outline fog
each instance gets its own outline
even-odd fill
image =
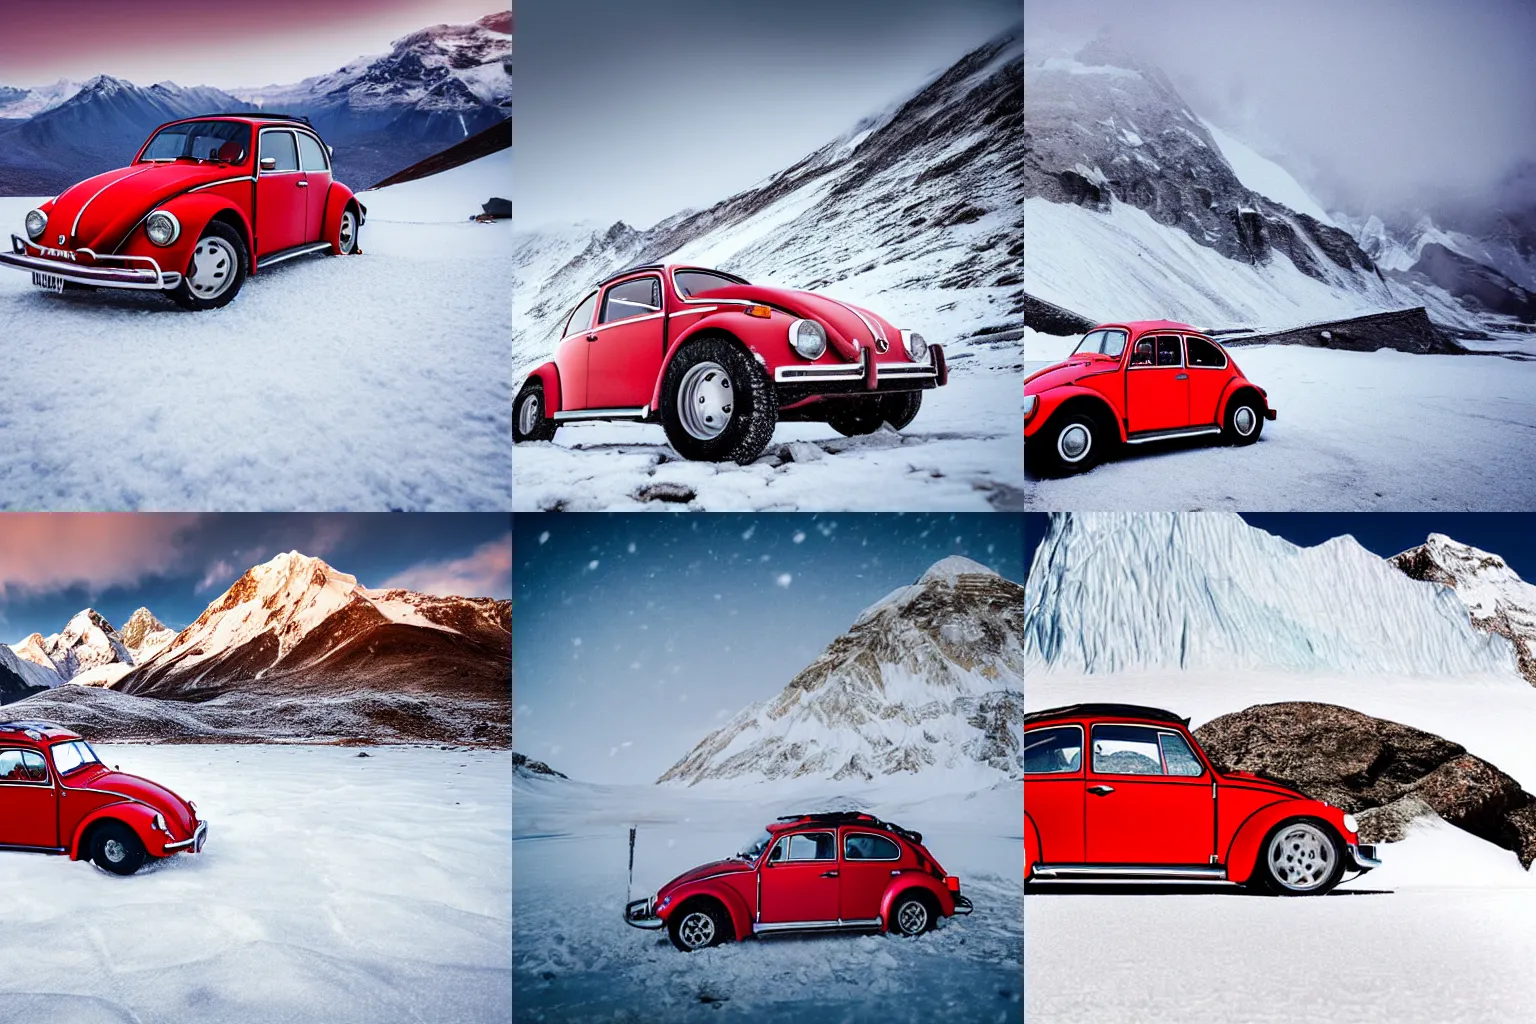
[[[1486,203],[1513,186],[1510,173],[1523,162],[1536,160],[1536,6],[1522,0],[1245,0],[1029,0],[1025,12],[1026,48],[1073,39],[1086,41],[1107,27],[1117,45],[1161,66],[1196,112],[1286,165],[1330,209],[1375,212]]]

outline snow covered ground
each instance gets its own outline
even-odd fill
[[[854,1020],[1008,1022],[1020,1020],[1022,919],[1020,786],[1016,783],[974,793],[851,791],[842,796],[804,785],[702,786],[689,790],[655,786],[599,786],[551,778],[519,777],[514,784],[513,859],[515,1016],[518,1021],[717,1020],[821,1022]],[[640,898],[689,867],[730,855],[774,817],[796,811],[850,807],[850,803],[924,833],[924,843],[976,903],[972,916],[948,919],[936,930],[911,941],[876,934],[781,937],[733,943],[692,954],[677,953],[663,933],[632,929],[622,922],[630,824],[637,825],[634,898]]]
[[[1280,418],[1266,425],[1260,441],[1250,448],[1230,448],[1203,439],[1139,446],[1083,475],[1059,480],[1026,480],[1024,503],[1028,509],[1229,509],[1382,511],[1529,509],[1536,500],[1536,462],[1528,457],[1536,438],[1536,362],[1483,355],[1418,355],[1385,350],[1367,353],[1272,345],[1232,350],[1244,373],[1267,390]],[[1066,357],[1077,340],[1026,333],[1026,374]]]
[[[494,1021],[507,1019],[511,1000],[509,875],[510,765],[508,753],[397,747],[358,749],[314,746],[100,746],[104,761],[158,781],[196,802],[211,826],[203,853],[175,857],[123,879],[63,857],[0,852],[0,888],[6,893],[6,927],[0,930],[0,1020],[48,1021],[57,1024],[180,1024],[187,1021],[274,1022]]]
[[[509,188],[511,155],[506,151],[426,179],[362,195],[371,215],[361,233],[362,257],[294,260],[252,277],[229,307],[193,315],[156,295],[100,292],[54,296],[33,288],[26,274],[0,270],[0,509],[506,509],[510,504],[509,329],[510,224],[469,224],[485,200]],[[37,199],[0,198],[0,224],[16,230]]]

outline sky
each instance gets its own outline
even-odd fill
[[[605,783],[651,783],[708,734],[747,705],[773,697],[871,604],[921,576],[933,563],[951,554],[963,554],[1017,581],[1023,578],[1018,517],[986,514],[708,514],[651,516],[591,514],[518,514],[514,526],[514,748],[576,779]]]
[[[79,82],[103,73],[145,85],[169,80],[185,86],[204,85],[226,88],[290,83],[335,70],[358,56],[389,52],[391,41],[432,24],[472,22],[499,9],[495,0],[266,0],[257,3],[199,0],[155,0],[149,5],[121,0],[50,0],[32,3],[6,3],[0,23],[0,84],[23,87],[47,84],[65,77]]]
[[[1025,6],[1026,50],[1047,40],[1088,39],[1108,25],[1118,46],[1133,49],[1163,68],[1195,111],[1287,166],[1330,208],[1400,209],[1488,197],[1518,162],[1536,159],[1536,5],[1522,0],[1248,0],[1030,0]]]
[[[1496,513],[1240,513],[1249,524],[1302,546],[1314,546],[1337,536],[1350,534],[1365,548],[1385,558],[1424,543],[1430,533],[1441,533],[1455,540],[1501,556],[1512,569],[1526,581],[1536,581],[1536,514]],[[1031,559],[1046,531],[1049,517],[1042,512],[1025,514],[1025,550]]]
[[[685,208],[705,208],[780,170],[914,92],[970,50],[1021,21],[1019,0],[838,0],[780,0],[772,4],[721,3],[716,0],[655,0],[641,5],[595,0],[542,1],[518,5],[517,16],[517,207],[520,226],[536,227],[592,221],[605,226],[620,219],[642,229]]]
[[[180,629],[191,622],[247,569],[289,549],[320,558],[370,588],[400,587],[445,595],[510,597],[510,516],[503,514],[300,514],[10,513],[0,516],[0,642],[17,643],[33,632],[55,634],[78,611],[92,606],[119,629],[137,607],[148,607],[164,624]]]

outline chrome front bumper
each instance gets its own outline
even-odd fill
[[[1376,847],[1372,844],[1347,844],[1346,851],[1346,858],[1348,866],[1353,870],[1363,872],[1382,866],[1382,861],[1376,858]]]
[[[200,852],[207,835],[208,825],[207,821],[202,821],[198,825],[192,837],[186,840],[166,844],[164,848],[167,852],[176,852],[188,849],[192,852]]]
[[[813,385],[862,383],[864,390],[878,391],[883,383],[898,386],[914,383],[921,389],[947,384],[947,364],[940,345],[929,345],[929,359],[924,362],[877,362],[872,349],[862,348],[858,363],[799,364],[776,367],[773,380],[779,384]]]
[[[973,912],[974,908],[972,902],[966,897],[958,893],[953,893],[954,915],[967,915]]]
[[[626,905],[624,916],[625,922],[633,927],[649,930],[656,930],[665,927],[665,922],[656,916],[654,909],[654,896],[645,899],[633,901]]]
[[[89,248],[74,250],[88,256],[97,263],[110,262],[146,265],[115,267],[77,264],[28,254],[27,245],[19,236],[11,235],[12,252],[0,252],[0,265],[35,274],[46,274],[71,283],[93,287],[163,291],[177,288],[183,279],[181,273],[163,270],[152,257],[99,255]]]

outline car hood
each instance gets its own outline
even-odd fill
[[[1242,771],[1222,772],[1222,781],[1235,784],[1240,784],[1247,788],[1261,789],[1275,795],[1298,800],[1309,799],[1304,794],[1256,774]]]
[[[857,359],[854,341],[865,347],[874,347],[876,340],[873,327],[882,331],[890,344],[890,352],[906,359],[898,329],[887,320],[868,310],[811,292],[754,285],[737,285],[695,294],[692,298],[707,300],[712,298],[749,300],[781,308],[799,317],[817,320],[829,329],[829,343],[842,357],[849,360]]]
[[[658,897],[664,896],[670,891],[682,885],[709,877],[727,874],[747,872],[752,869],[751,863],[739,858],[731,858],[698,866],[672,879],[658,890]]]
[[[1040,394],[1052,388],[1071,384],[1087,376],[1113,372],[1118,369],[1118,363],[1108,360],[1076,360],[1055,364],[1037,371],[1025,378],[1024,394]]]
[[[82,782],[72,778],[65,780],[68,788],[87,788],[111,793],[146,804],[163,814],[174,830],[183,835],[190,835],[195,825],[195,816],[189,804],[173,791],[150,780],[131,774],[113,770],[102,770]]]
[[[73,186],[58,196],[49,212],[48,227],[39,242],[44,245],[72,248],[88,247],[99,253],[110,253],[151,209],[175,195],[201,185],[242,176],[248,172],[240,168],[215,164],[186,163],[135,164],[89,178]],[[65,236],[66,242],[59,243],[59,235]]]

